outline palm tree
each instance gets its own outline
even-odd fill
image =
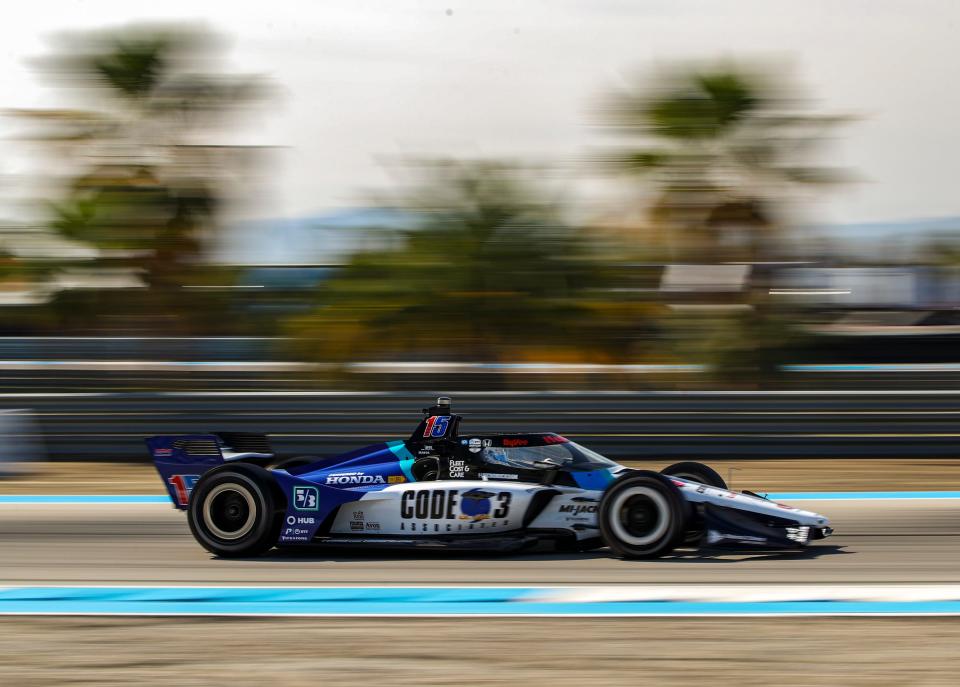
[[[838,171],[808,164],[826,130],[844,119],[796,112],[796,103],[783,95],[769,74],[728,64],[703,68],[682,68],[666,73],[652,90],[619,94],[614,98],[607,114],[616,131],[630,139],[625,151],[611,156],[614,170],[646,177],[657,191],[651,210],[651,220],[671,234],[675,254],[687,260],[763,260],[772,249],[773,230],[782,225],[781,205],[800,187],[833,183],[843,178]]]
[[[155,319],[165,330],[186,328],[205,319],[195,293],[183,293],[184,282],[202,282],[210,273],[197,274],[206,239],[217,229],[219,212],[244,161],[255,149],[211,143],[243,105],[261,97],[265,92],[260,79],[218,73],[216,37],[201,29],[151,24],[61,35],[57,53],[38,62],[55,77],[68,79],[69,91],[96,108],[29,111],[18,113],[40,128],[29,137],[52,155],[51,169],[65,169],[58,198],[49,203],[52,227],[67,237],[91,243],[103,251],[101,264],[136,268],[149,286],[148,302],[135,304],[141,320]],[[119,301],[112,299],[109,306],[119,308]],[[143,320],[134,326],[151,326]]]

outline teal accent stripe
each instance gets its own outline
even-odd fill
[[[399,440],[387,442],[387,445],[391,451],[399,459],[399,466],[405,477],[408,481],[412,482],[416,481],[411,469],[414,462],[415,458],[406,447],[405,442]]]

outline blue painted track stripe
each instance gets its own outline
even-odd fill
[[[314,588],[82,587],[0,587],[0,614],[109,615],[254,615],[277,616],[327,615],[350,616],[433,616],[456,615],[479,616],[502,615],[627,616],[753,616],[778,615],[960,615],[960,600],[909,601],[807,600],[759,602],[647,601],[605,601],[595,602],[535,601],[529,597],[543,590],[535,588],[343,588]]]
[[[161,503],[172,504],[169,496],[163,495],[141,494],[89,495],[50,494],[20,494],[16,495],[0,495],[0,504],[14,504],[18,505],[39,504],[126,504]]]
[[[960,499],[960,491],[867,491],[863,492],[784,492],[767,494],[770,499],[783,501],[800,500],[890,500],[913,499]]]
[[[899,500],[918,499],[922,500],[951,499],[960,499],[960,491],[867,491],[861,492],[777,492],[767,494],[769,499],[781,501],[819,500],[825,501],[840,500]],[[170,498],[165,495],[138,494],[88,495],[23,494],[25,495],[0,495],[0,505],[7,504],[20,505],[45,504],[170,504]]]

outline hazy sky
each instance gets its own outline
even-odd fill
[[[611,140],[591,125],[599,96],[676,59],[759,57],[787,64],[820,110],[858,115],[863,119],[846,128],[825,162],[855,169],[864,181],[836,191],[816,207],[816,220],[844,222],[960,214],[960,137],[954,132],[960,117],[960,3],[955,0],[713,0],[565,0],[383,1],[345,0],[229,2],[165,0],[161,2],[32,0],[8,7],[0,29],[0,107],[54,105],[53,91],[41,84],[24,60],[47,51],[46,37],[58,31],[153,19],[199,20],[233,39],[229,62],[236,70],[268,74],[281,87],[281,102],[258,119],[246,140],[287,147],[276,154],[268,185],[249,212],[260,217],[294,216],[365,203],[363,191],[390,184],[389,161],[420,154],[460,156],[505,155],[568,162]],[[14,179],[28,162],[18,157],[0,156],[0,174]]]

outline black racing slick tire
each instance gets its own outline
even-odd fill
[[[728,489],[727,484],[720,474],[708,466],[698,462],[686,461],[674,464],[667,467],[660,471],[661,474],[695,482],[723,489]]]
[[[728,487],[721,475],[707,465],[692,461],[684,461],[669,466],[661,470],[661,474],[675,477],[726,490]],[[702,507],[688,502],[687,507],[687,530],[684,536],[683,543],[684,547],[695,547],[700,545],[706,532]]]
[[[206,550],[220,557],[247,557],[260,555],[274,546],[280,534],[284,507],[283,498],[273,478],[268,471],[258,466],[247,464],[227,464],[214,469],[203,475],[191,492],[188,510],[188,523],[193,536]]]
[[[605,492],[599,507],[599,527],[603,540],[613,552],[624,558],[639,559],[657,558],[669,554],[682,539],[685,533],[686,517],[685,501],[678,488],[666,477],[655,472],[645,471],[636,471],[617,480]]]

